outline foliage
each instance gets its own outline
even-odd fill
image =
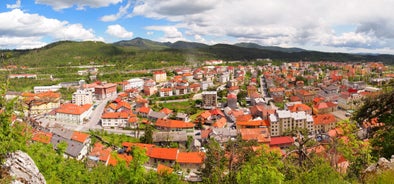
[[[124,142],[138,142],[140,141],[136,138],[128,136],[124,134],[118,134],[110,133],[106,131],[102,130],[91,130],[90,133],[91,136],[92,134],[92,142],[93,144],[98,141],[96,137],[97,135],[105,141],[112,145],[114,145],[118,147],[121,147],[121,144]]]
[[[141,138],[140,136],[140,141],[143,143],[152,144],[153,142],[153,131],[154,129],[152,125],[146,125],[145,127],[145,131],[143,136]]]
[[[372,135],[371,143],[372,151],[372,155],[376,158],[382,157],[389,158],[394,154],[394,145],[393,141],[388,141],[394,139],[394,90],[392,91],[386,92],[376,96],[368,98],[363,101],[364,103],[356,112],[352,118],[354,120],[361,125],[365,121],[369,122],[376,118],[378,122],[384,123],[384,126],[371,129],[369,133],[373,134]]]
[[[268,183],[266,184],[275,183],[282,183],[284,180],[284,174],[279,171],[283,167],[283,163],[281,160],[281,156],[274,152],[270,152],[266,150],[269,149],[265,147],[257,153],[257,155],[243,165],[240,170],[236,175],[236,181],[239,183]]]
[[[227,159],[225,156],[225,152],[221,147],[220,145],[215,139],[211,138],[208,142],[206,149],[208,150],[206,153],[205,166],[202,170],[201,174],[204,183],[213,183],[211,184],[221,183],[225,181],[225,177],[224,172],[225,172]]]

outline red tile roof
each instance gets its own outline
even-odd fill
[[[176,162],[180,163],[191,164],[202,164],[204,160],[205,156],[206,155],[202,152],[179,152],[177,158]]]
[[[216,108],[214,109],[209,110],[210,114],[213,115],[219,115],[224,116],[223,112],[219,109]]]
[[[158,119],[156,123],[155,122],[155,126],[159,127],[172,128],[193,128],[194,126],[194,124],[192,123],[188,123],[180,120],[164,119]]]
[[[288,108],[291,112],[306,111],[304,112],[308,111],[311,111],[311,109],[308,105],[304,104],[294,104],[293,106],[289,106]]]
[[[73,140],[83,143],[89,138],[89,134],[84,133],[80,132],[74,131],[71,138]]]
[[[143,106],[139,108],[139,112],[142,113],[148,114],[149,113],[151,109],[148,107]]]
[[[106,112],[102,114],[101,118],[104,119],[127,119],[129,118],[129,114],[131,113],[123,112]]]
[[[159,111],[167,115],[171,114],[173,111],[172,110],[167,108],[164,108]]]
[[[110,157],[110,152],[111,154],[112,150],[110,147],[106,148],[105,147],[104,145],[99,142],[95,143],[92,150],[89,155],[90,156],[98,157],[100,161],[106,162],[108,161]]]
[[[271,145],[271,147],[274,146],[289,145],[293,144],[294,143],[294,139],[292,137],[288,136],[285,136],[281,137],[271,137],[270,147]]]
[[[214,123],[213,126],[213,127],[217,128],[221,128],[225,127],[227,121],[226,118],[223,117],[221,118]]]
[[[208,110],[203,112],[199,115],[203,118],[206,119],[210,117],[211,115],[211,114]]]
[[[321,115],[317,115],[313,117],[314,123],[316,125],[322,125],[326,124],[335,123],[336,121],[336,119],[334,115],[332,114],[319,114]]]
[[[92,104],[86,104],[82,106],[79,106],[75,104],[67,103],[62,105],[57,109],[56,110],[57,113],[70,114],[76,115],[80,115],[82,114],[91,108]]]
[[[149,153],[148,156],[152,158],[160,159],[165,160],[171,160],[175,161],[177,159],[177,155],[179,150],[176,148],[163,148],[153,147]]]
[[[131,151],[131,149],[133,146],[138,147],[147,151],[147,152],[156,145],[150,144],[138,143],[124,142],[123,141],[122,146],[127,148],[127,151]]]
[[[244,129],[240,129],[240,132],[242,139],[247,141],[251,140],[255,140],[259,143],[269,143],[270,141],[270,137],[269,133],[268,128],[246,128]]]
[[[173,172],[173,168],[166,166],[162,164],[158,164],[157,169],[158,174],[162,175],[165,174],[169,174]]]
[[[250,120],[248,121],[237,121],[236,125],[245,126],[268,126],[266,127],[270,126],[270,124],[268,120]]]
[[[37,131],[39,132],[34,133],[33,137],[32,138],[33,141],[39,142],[47,144],[49,144],[52,138],[53,134],[49,132]]]
[[[129,164],[133,158],[132,156],[124,154],[116,154],[118,155],[113,156],[115,155],[111,155],[109,160],[108,163],[108,164],[112,166],[116,166],[119,160],[120,161],[125,161],[127,165],[128,164]]]

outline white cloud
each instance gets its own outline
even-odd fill
[[[394,35],[394,15],[391,10],[394,5],[394,1],[385,1],[365,0],[361,2],[357,0],[324,0],[320,1],[306,0],[293,1],[253,0],[244,0],[240,1],[232,0],[199,0],[195,1],[179,0],[138,0],[131,15],[140,15],[150,18],[170,20],[174,25],[168,25],[184,30],[192,35],[216,37],[227,36],[237,40],[254,41],[261,44],[294,46],[295,45],[317,45],[334,47],[353,48],[357,47],[370,48],[376,47],[385,48],[394,48]],[[353,25],[355,30],[337,30],[340,25]]]
[[[133,33],[132,32],[128,32],[125,28],[118,24],[114,25],[111,25],[107,27],[106,33],[107,33],[112,36],[119,38],[123,38],[123,39],[127,38],[131,38],[133,37]]]
[[[149,31],[145,33],[148,35],[153,35],[155,33],[153,31]]]
[[[115,21],[124,16],[129,13],[128,12],[128,11],[131,6],[131,0],[129,0],[127,4],[125,6],[121,6],[119,9],[119,10],[116,14],[106,15],[100,18],[100,20],[106,22]]]
[[[122,2],[122,0],[35,0],[35,3],[39,4],[43,4],[51,6],[53,9],[58,10],[69,8],[74,7],[72,6],[77,6],[77,9],[84,9],[84,7],[89,7],[93,8],[106,7],[112,4],[116,4]]]
[[[148,30],[162,31],[164,34],[164,35],[161,39],[160,37],[160,41],[171,42],[175,42],[181,40],[186,40],[183,36],[182,32],[179,31],[176,27],[172,26],[149,26],[144,28]]]
[[[14,4],[6,4],[6,8],[11,9],[17,9],[21,7],[21,0],[16,0],[16,3]]]
[[[56,19],[52,19],[41,16],[37,14],[32,14],[26,13],[18,9],[13,9],[12,11],[0,13],[0,32],[1,38],[4,43],[1,45],[7,45],[5,43],[10,43],[10,45],[14,45],[18,48],[30,48],[38,46],[42,46],[43,40],[44,38],[49,39],[53,41],[62,40],[98,40],[103,41],[103,38],[97,37],[92,29],[88,29],[84,28],[81,24],[71,24],[66,21],[61,21]]]

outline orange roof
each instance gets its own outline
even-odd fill
[[[172,88],[162,88],[161,87],[160,92],[168,92],[172,91]]]
[[[227,97],[229,99],[237,99],[237,96],[233,93],[229,93]]]
[[[155,122],[155,126],[161,127],[172,128],[193,128],[194,126],[194,124],[192,123],[188,123],[180,120],[164,119],[158,119],[156,123]]]
[[[172,110],[167,108],[164,108],[159,111],[167,115],[171,114],[173,111]]]
[[[249,121],[239,121],[239,122],[237,121],[236,125],[245,126],[268,126],[266,127],[270,126],[270,124],[268,120],[251,120]]]
[[[240,132],[242,139],[247,141],[251,140],[255,140],[259,143],[269,143],[270,141],[270,137],[269,133],[268,128],[264,127],[266,128],[248,128],[240,129]]]
[[[336,121],[336,119],[334,115],[332,114],[319,114],[321,115],[317,115],[313,117],[314,123],[316,125],[322,125],[326,124],[335,123]]]
[[[130,117],[128,120],[129,123],[134,123],[138,122],[138,118],[134,116],[135,117]]]
[[[314,106],[314,108],[319,109],[329,108],[337,106],[337,105],[331,102],[323,102],[321,103],[320,103]]]
[[[106,112],[102,114],[101,118],[104,119],[128,119],[129,117],[129,113],[125,112]]]
[[[89,136],[90,135],[85,133],[74,131],[72,135],[71,139],[79,142],[84,143]]]
[[[226,118],[223,117],[221,118],[214,123],[213,126],[216,128],[221,128],[225,127],[227,121]]]
[[[311,109],[308,105],[304,104],[294,104],[293,106],[289,106],[288,108],[291,112],[306,111],[310,111]]]
[[[242,115],[241,115],[237,117],[236,116],[236,121],[239,122],[244,121],[248,121],[252,120],[252,115],[250,114],[244,114]]]
[[[139,108],[139,112],[142,113],[148,114],[149,113],[151,109],[148,107],[143,106]]]
[[[203,118],[206,119],[210,117],[211,115],[211,114],[208,110],[203,112],[199,115]]]
[[[49,144],[53,135],[52,133],[48,132],[39,131],[33,135],[32,140],[37,142],[46,143],[44,144]]]
[[[168,174],[173,172],[173,169],[170,167],[166,166],[162,164],[158,164],[157,169],[158,174],[162,175],[164,174]]]
[[[130,151],[133,146],[138,147],[147,151],[148,151],[156,145],[150,144],[138,143],[124,142],[123,141],[122,146],[127,148],[127,151]]]
[[[106,148],[105,149],[104,145],[99,142],[95,143],[92,150],[89,155],[90,156],[98,157],[100,161],[107,162],[110,156],[110,154],[112,151],[112,149],[110,147]]]
[[[196,164],[202,164],[205,156],[206,155],[202,152],[180,152],[179,151],[178,156],[176,161],[179,163]]]
[[[76,115],[80,115],[87,111],[88,110],[92,107],[92,104],[86,104],[82,106],[79,106],[75,104],[67,103],[62,105],[57,109],[56,110],[57,113],[70,114]]]
[[[124,154],[118,154],[115,156],[111,155],[109,160],[108,163],[108,164],[112,166],[116,166],[119,160],[120,161],[125,161],[127,165],[128,164],[129,164],[133,158],[132,156]]]
[[[178,148],[163,148],[153,147],[150,152],[149,155],[149,157],[159,159],[167,160],[171,160],[175,161],[177,157],[178,152]]]
[[[282,92],[286,89],[282,88],[269,88],[269,91],[272,92]]]

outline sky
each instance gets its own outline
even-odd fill
[[[211,45],[219,43],[233,44],[240,42],[251,42],[267,46],[296,47],[312,50],[332,52],[367,53],[383,53],[394,54],[394,14],[391,9],[394,5],[394,0],[258,0],[0,0],[0,49],[18,49],[37,48],[56,41],[65,40],[83,41],[90,40],[100,41],[111,43],[123,40],[128,40],[138,37],[164,42],[187,41],[198,42]]]

